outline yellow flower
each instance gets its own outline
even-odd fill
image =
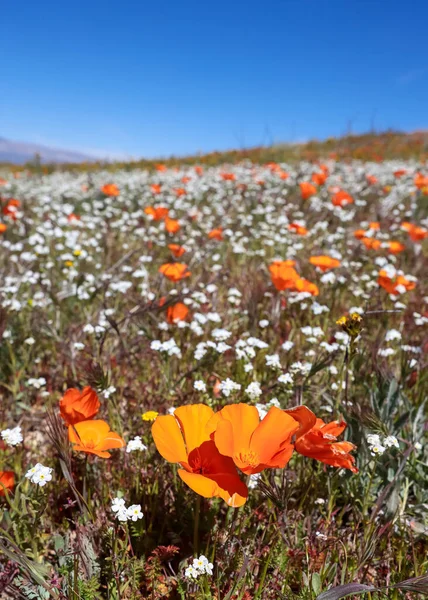
[[[82,251],[78,249],[77,249],[73,251],[73,255],[77,257],[81,255]]]
[[[361,322],[362,320],[362,318],[360,314],[354,312],[354,313],[351,314],[351,319],[354,321]]]
[[[348,319],[344,316],[343,316],[337,320],[336,323],[337,325],[341,325],[341,326],[346,324],[347,320]]]
[[[145,421],[154,421],[157,417],[159,413],[155,411],[148,411],[142,414],[142,420]]]
[[[73,261],[69,260],[66,260],[64,264],[65,264],[66,267],[72,267],[73,265]]]

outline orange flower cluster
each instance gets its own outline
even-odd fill
[[[101,187],[101,189],[102,193],[108,196],[112,196],[115,197],[119,196],[120,192],[120,191],[116,184],[113,184],[109,183],[111,184],[106,184]]]
[[[269,267],[272,282],[277,290],[280,291],[287,289],[300,292],[307,292],[314,296],[319,296],[319,289],[315,284],[301,277],[294,268],[296,262],[292,260],[288,260],[286,261],[274,261]]]
[[[313,265],[319,268],[321,271],[326,272],[341,265],[341,262],[337,259],[324,255],[314,256],[310,257],[309,262]]]
[[[261,421],[256,407],[242,403],[227,406],[215,413],[210,407],[200,404],[181,406],[171,415],[157,417],[152,427],[152,434],[157,449],[165,460],[181,465],[177,475],[194,491],[205,498],[220,497],[231,507],[243,506],[248,496],[248,489],[239,476],[237,469],[247,475],[256,474],[268,468],[284,468],[288,463],[294,451],[332,466],[347,468],[356,473],[355,460],[349,453],[356,447],[348,442],[337,442],[337,436],[345,430],[346,424],[342,422],[325,423],[304,406],[288,410],[272,407]]]
[[[8,492],[13,490],[15,483],[15,476],[13,471],[0,471],[0,497],[5,496],[7,491]]]
[[[177,282],[184,278],[188,277],[192,274],[188,269],[187,265],[183,263],[165,263],[157,270],[161,273],[172,282]]]
[[[422,227],[412,224],[408,222],[403,222],[401,225],[402,229],[403,229],[408,233],[411,240],[415,242],[419,242],[428,237],[428,230],[422,228]]]
[[[408,279],[401,274],[397,274],[393,276],[389,275],[387,271],[381,270],[379,273],[378,284],[386,290],[389,294],[394,295],[398,295],[404,292],[413,290],[416,286],[415,282]]]
[[[124,440],[116,433],[110,430],[108,423],[102,420],[97,420],[93,419],[100,409],[100,402],[96,392],[91,387],[87,386],[81,391],[77,389],[73,388],[67,390],[59,402],[60,414],[68,428],[68,434],[70,442],[74,445],[74,450],[96,455],[102,458],[110,458],[110,454],[107,450],[115,448],[120,448],[125,446]]]

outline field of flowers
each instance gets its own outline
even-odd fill
[[[428,169],[415,159],[369,162],[330,160],[314,162],[165,167],[147,170],[2,174],[0,189],[0,598],[94,600],[100,599],[333,600],[354,594],[397,599],[428,592],[428,411],[427,407],[428,293],[426,286],[428,247]]]

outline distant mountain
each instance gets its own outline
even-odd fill
[[[96,160],[95,157],[86,155],[82,153],[49,147],[37,144],[9,140],[0,137],[0,163],[23,164],[33,160],[37,153],[40,157],[42,163],[69,163],[92,162]]]

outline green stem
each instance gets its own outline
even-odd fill
[[[197,496],[195,511],[194,528],[193,541],[194,553],[196,554],[198,553],[199,537],[199,525],[200,515],[201,497]]]

